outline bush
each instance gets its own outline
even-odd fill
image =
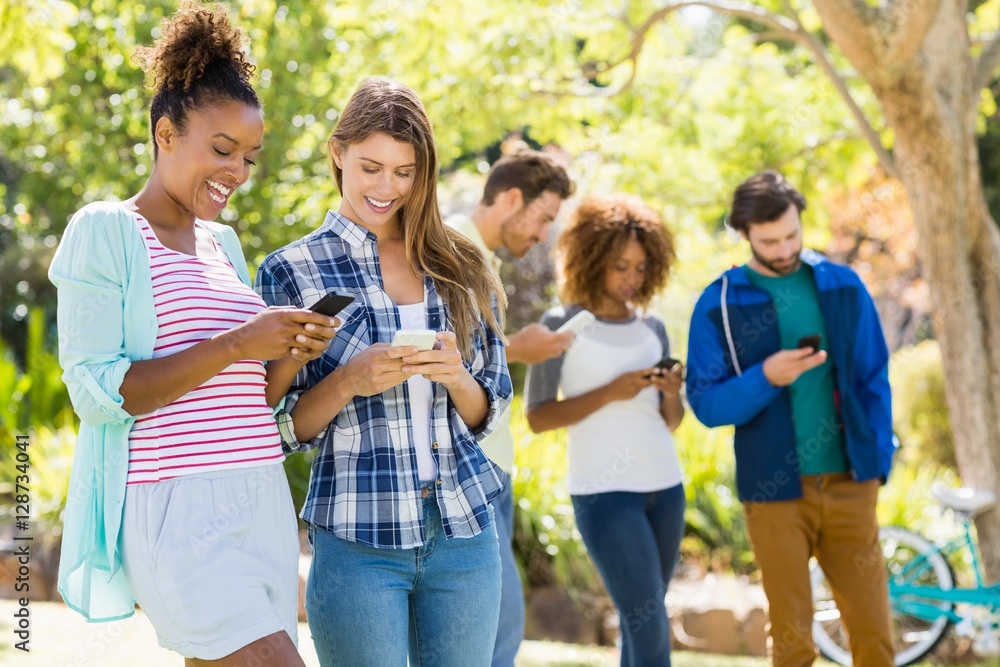
[[[953,438],[946,401],[942,361],[939,345],[936,340],[927,340],[916,345],[902,348],[893,354],[890,361],[890,382],[893,392],[894,427],[902,446],[898,457],[915,464],[930,462],[941,464],[953,470],[957,469]]]
[[[296,453],[286,457],[284,461],[284,467],[288,481],[295,511],[299,514],[304,506],[305,500],[308,493],[312,464],[318,452],[317,448],[306,452]],[[300,528],[305,528],[305,523],[300,521]]]
[[[68,393],[61,379],[62,370],[55,355],[47,349],[45,335],[45,316],[42,309],[34,308],[29,311],[26,342],[26,368],[22,369],[14,358],[13,350],[0,341],[0,394],[10,399],[0,404],[0,435],[5,458],[15,460],[16,435],[28,436],[30,463],[28,474],[31,491],[31,517],[35,533],[57,539],[61,532],[61,513],[67,496],[70,471],[76,440],[77,420],[69,400]],[[0,469],[0,503],[10,502],[16,488],[16,478],[20,473],[11,464]]]
[[[37,567],[39,599],[56,599],[55,587],[62,530],[62,514],[68,493],[71,466],[76,443],[76,418],[69,401],[68,393],[61,380],[62,371],[54,354],[46,348],[45,317],[42,309],[34,308],[29,312],[26,339],[22,341],[26,359],[24,368],[18,363],[11,347],[0,341],[0,392],[7,400],[0,403],[0,447],[6,464],[0,470],[0,513],[11,520],[3,532],[0,548],[12,550],[16,499],[26,485],[29,489],[30,516],[27,529],[34,540],[33,562]],[[29,462],[26,468],[18,469],[14,464],[17,453],[17,436],[27,436]]]
[[[750,572],[755,569],[746,529],[742,505],[736,492],[735,479],[735,458],[732,445],[733,427],[710,429],[702,425],[690,411],[674,434],[674,438],[684,475],[685,492],[687,500],[685,540],[682,547],[684,557],[699,564],[706,571],[734,571],[741,574]]]
[[[880,489],[877,510],[879,524],[885,526],[902,526],[933,540],[953,537],[955,525],[951,517],[945,515],[931,493],[932,483],[939,481],[953,487],[958,484],[957,475],[946,467],[931,463],[913,463],[897,459],[890,474],[888,482]]]

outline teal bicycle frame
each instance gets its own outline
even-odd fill
[[[989,586],[984,585],[982,569],[976,544],[971,535],[970,519],[963,515],[964,535],[943,545],[936,545],[926,554],[921,554],[903,567],[902,571],[896,574],[890,573],[889,582],[890,603],[894,611],[929,621],[945,616],[953,623],[958,623],[964,618],[955,612],[954,603],[960,603],[989,608],[993,611],[1000,611],[1000,583]],[[976,587],[966,588],[956,587],[948,589],[911,583],[933,567],[927,560],[927,554],[939,553],[947,560],[949,555],[965,547],[972,555],[972,564]],[[930,600],[951,603],[945,608],[939,604],[930,604]]]

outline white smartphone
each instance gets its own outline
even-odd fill
[[[563,333],[567,331],[571,331],[578,335],[582,334],[585,331],[596,321],[596,317],[590,312],[586,310],[582,310],[556,329],[556,333]]]
[[[436,336],[437,332],[433,330],[397,330],[393,336],[392,346],[416,346],[420,351],[424,351],[432,349],[436,342]]]

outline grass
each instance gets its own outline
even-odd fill
[[[618,656],[616,650],[605,647],[589,647],[547,642],[525,642],[518,654],[517,667],[619,667]],[[673,667],[769,667],[770,663],[764,658],[715,655],[700,653],[674,651],[671,660]],[[831,667],[833,663],[817,660],[816,667]]]
[[[590,647],[547,642],[525,642],[520,650],[516,663],[517,667],[618,667],[619,663],[616,650],[605,647]],[[766,658],[717,655],[691,652],[678,652],[674,651],[671,660],[673,667],[770,667],[770,662]],[[977,663],[962,663],[967,667],[997,667],[996,660],[985,660]],[[836,664],[819,658],[815,663],[815,667],[837,667]],[[913,667],[941,667],[941,662],[926,661],[917,664]]]

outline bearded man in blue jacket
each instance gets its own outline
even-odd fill
[[[749,535],[769,603],[771,659],[776,667],[812,666],[816,653],[811,632],[813,612],[808,562],[815,555],[829,581],[849,636],[855,666],[890,667],[894,662],[886,576],[879,548],[875,511],[878,489],[889,473],[895,442],[892,432],[887,346],[872,298],[855,272],[803,247],[800,214],[806,207],[805,197],[778,174],[769,170],[747,179],[735,192],[729,223],[749,244],[752,256],[746,264],[726,271],[701,294],[691,321],[686,395],[695,415],[708,427],[734,424],[738,495],[743,503]]]

